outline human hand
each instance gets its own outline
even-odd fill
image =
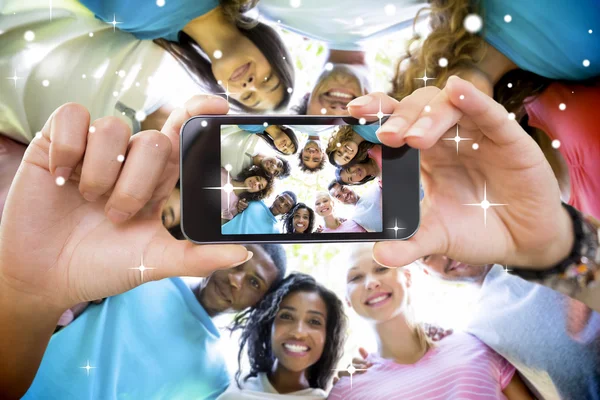
[[[365,373],[369,368],[373,366],[373,364],[367,361],[368,356],[368,352],[363,348],[359,348],[360,357],[354,357],[351,364],[355,369],[352,375],[358,375]],[[351,375],[347,370],[339,370],[333,380],[334,386],[342,377],[346,377]]]
[[[438,326],[429,324],[423,324],[423,328],[425,332],[426,335],[433,341],[439,341],[453,333],[453,329],[446,330]]]
[[[89,112],[78,104],[68,104],[57,109],[43,128],[41,137],[34,139],[27,150],[9,193],[0,229],[0,283],[14,294],[42,299],[60,313],[76,304],[122,293],[148,281],[174,276],[204,276],[219,268],[230,267],[245,261],[249,255],[243,246],[199,246],[174,239],[162,225],[160,216],[162,207],[174,187],[179,175],[179,134],[182,123],[195,114],[224,114],[229,110],[226,101],[212,96],[196,96],[171,114],[162,131],[144,131],[131,138],[129,128],[114,117],[101,118],[93,123],[95,133],[89,133]],[[56,185],[56,177],[67,179],[63,186]],[[142,262],[146,269],[142,275],[138,268]],[[127,155],[122,163],[118,161],[118,155]]]
[[[457,77],[451,77],[443,90],[433,87],[422,88],[398,102],[382,94],[372,94],[355,100],[348,105],[351,115],[357,118],[375,114],[381,108],[384,113],[393,114],[380,129],[378,136],[383,143],[392,147],[399,147],[405,144],[421,150],[421,173],[425,196],[421,204],[421,221],[419,231],[408,240],[377,243],[374,248],[374,258],[385,266],[404,266],[426,255],[442,254],[465,263],[476,265],[495,263],[537,268],[551,267],[568,255],[574,240],[571,220],[561,204],[559,188],[550,166],[538,146],[515,121],[511,120],[503,107],[469,83]],[[455,141],[439,140],[455,137],[458,123],[460,137],[473,139],[468,146],[463,143],[457,155]],[[479,205],[484,199],[484,189],[490,203],[506,204],[487,208],[487,217],[484,221],[484,210]],[[480,147],[476,150],[470,147],[474,142]]]
[[[248,200],[244,199],[240,199],[237,204],[237,209],[238,213],[240,213],[247,209],[248,205],[249,205]]]

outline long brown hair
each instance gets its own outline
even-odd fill
[[[255,44],[269,62],[275,74],[279,77],[284,88],[294,88],[295,72],[291,56],[282,40],[274,29],[265,24],[243,15],[247,11],[254,7],[259,0],[220,0],[220,5],[227,19],[236,25],[242,34]],[[153,41],[170,53],[177,61],[183,65],[190,76],[205,90],[214,94],[224,92],[224,88],[218,83],[212,71],[210,59],[195,40],[184,32],[180,30],[177,43],[162,38]],[[257,112],[234,99],[229,98],[229,102],[235,109],[247,112]],[[291,95],[288,91],[284,89],[282,101],[274,108],[277,110],[285,108],[290,101]]]

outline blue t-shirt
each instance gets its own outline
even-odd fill
[[[486,41],[510,59],[520,68],[551,79],[584,80],[600,74],[600,0],[535,0],[531,1],[483,0],[484,23],[483,32]],[[588,67],[584,67],[584,59],[590,62]],[[504,22],[508,14],[511,18],[510,22]]]
[[[220,335],[217,329],[192,292],[179,277],[144,284],[123,294],[107,298],[100,305],[90,305],[85,312],[62,330],[52,336],[36,376],[24,399],[214,399],[228,388],[229,378],[225,362],[217,347]],[[84,366],[90,364],[89,375]]]
[[[264,125],[238,125],[239,128],[250,133],[257,134],[255,133],[260,133],[264,132],[266,128],[265,129]]]
[[[269,208],[261,201],[250,201],[246,210],[236,215],[233,219],[222,226],[222,234],[271,234],[280,233],[276,227],[277,220]]]
[[[367,141],[372,143],[381,144],[381,141],[377,138],[376,132],[379,128],[379,125],[354,125],[352,129]]]
[[[80,2],[96,15],[96,17],[105,22],[110,23],[114,20],[118,22],[115,28],[131,33],[139,39],[148,40],[163,38],[173,41],[177,41],[179,32],[192,20],[207,13],[219,5],[219,0],[165,0],[163,6],[159,7],[154,0],[80,0]]]

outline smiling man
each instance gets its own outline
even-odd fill
[[[382,232],[382,189],[377,185],[371,185],[364,194],[363,196],[360,196],[346,185],[343,185],[334,180],[328,186],[328,191],[331,197],[344,204],[354,206],[354,212],[351,219],[370,232]]]
[[[310,135],[302,150],[298,153],[299,165],[301,171],[308,173],[316,173],[324,168],[326,160],[325,150],[321,146],[320,137],[317,135]]]
[[[600,315],[582,303],[546,287],[529,282],[504,271],[503,267],[498,265],[475,266],[459,262],[440,255],[432,255],[422,259],[421,263],[428,273],[447,281],[468,282],[481,288],[476,308],[467,330],[509,361],[519,372],[539,398],[550,399],[600,399]]]
[[[247,203],[241,201],[237,204],[239,213],[230,221],[221,226],[222,234],[270,234],[281,233],[276,226],[278,216],[284,216],[297,204],[297,197],[294,192],[286,191],[277,196],[269,208],[263,201],[251,201]]]
[[[219,331],[212,321],[212,317],[229,312],[239,312],[255,305],[285,276],[286,256],[282,246],[267,244],[247,246],[254,255],[250,260],[234,268],[216,271],[207,278],[189,286],[180,278],[173,278],[147,283],[125,293],[107,298],[101,304],[89,306],[84,313],[52,337],[34,381],[23,399],[65,399],[75,395],[79,398],[190,398],[215,399],[230,383],[225,361],[218,349]]]

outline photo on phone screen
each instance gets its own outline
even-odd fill
[[[248,242],[265,241],[288,242],[348,240],[383,240],[410,237],[418,225],[419,202],[418,151],[409,148],[393,149],[382,146],[376,135],[379,124],[361,124],[352,118],[312,117],[269,117],[267,122],[260,122],[260,117],[229,116],[225,117],[209,117],[191,125],[192,120],[183,128],[182,153],[182,228],[187,237],[197,242]],[[385,203],[397,204],[398,208],[394,213],[386,210]],[[386,214],[394,217],[386,221]],[[194,128],[203,132],[191,132]]]

